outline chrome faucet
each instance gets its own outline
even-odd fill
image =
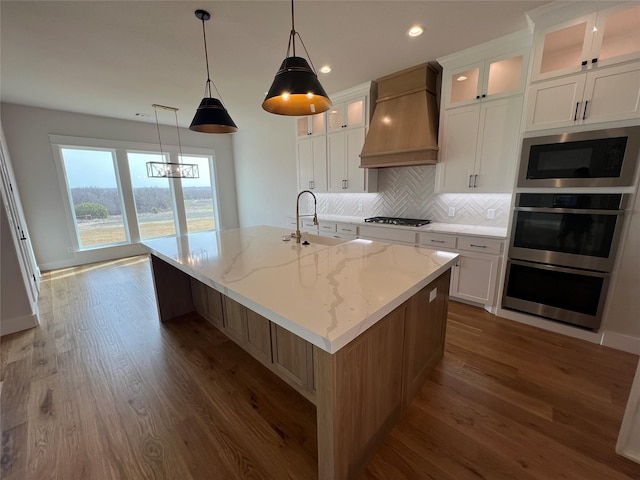
[[[299,223],[299,217],[313,217],[313,224],[318,226],[317,211],[317,200],[315,195],[309,190],[304,190],[299,193],[297,198],[296,207],[296,231],[294,236],[296,239],[296,243],[301,243],[301,235]],[[307,193],[311,194],[314,200],[314,214],[300,215],[299,212],[299,201],[300,197],[303,193]]]

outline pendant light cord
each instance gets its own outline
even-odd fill
[[[157,105],[155,104],[153,105],[154,109],[155,117],[159,142],[160,152],[162,159],[163,162],[165,162],[165,158],[163,152],[161,138],[159,125],[157,111]]]
[[[205,97],[212,97],[211,85],[213,84],[213,86],[222,104],[224,105],[224,102],[214,82],[210,78],[210,74],[208,58],[208,53],[206,36],[205,21],[204,17],[200,20],[202,20],[202,24],[204,44],[205,58],[207,74],[207,79],[205,87]]]
[[[290,33],[287,49],[286,57],[290,57],[291,50],[295,58],[296,54],[295,37],[297,36],[301,43],[308,59],[313,72],[317,77],[317,72],[301,36],[295,29],[294,4],[294,0],[291,0],[291,21],[292,27]]]
[[[290,36],[290,42],[292,39],[293,45],[293,56],[296,56],[295,39],[296,32],[295,30],[295,26],[294,21],[295,23],[294,10],[294,0],[291,0],[291,20],[292,26]]]
[[[207,96],[211,97],[211,91],[210,84],[212,83],[210,77],[209,65],[208,58],[208,54],[206,36],[205,21],[203,17],[202,22],[202,24],[204,43],[205,58],[207,74],[207,79],[205,89],[205,94],[206,94],[208,90],[209,95]]]

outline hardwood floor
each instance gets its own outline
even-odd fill
[[[158,323],[148,260],[145,256],[46,273],[41,286],[41,327],[1,338],[0,355],[2,451],[0,477],[7,480],[41,479],[316,479],[315,407],[195,314],[164,324]],[[638,357],[501,319],[473,307],[451,303],[445,356],[362,475],[362,479],[640,479],[640,466],[615,454],[615,443]]]

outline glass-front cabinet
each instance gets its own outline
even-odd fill
[[[480,63],[468,65],[455,70],[449,77],[450,92],[447,106],[457,106],[487,98],[497,98],[502,96],[520,93],[523,91],[525,78],[523,66],[525,59],[525,52],[519,52],[489,59]]]
[[[348,101],[334,104],[327,113],[327,126],[328,132],[332,132],[351,127],[365,126],[366,120],[366,98],[365,96]]]
[[[325,123],[325,113],[319,113],[319,114],[301,117],[297,118],[297,137],[304,137],[319,134],[323,134],[326,132]]]
[[[622,4],[565,22],[537,32],[536,49],[534,56],[532,76],[533,81],[554,77],[640,58],[640,4]]]

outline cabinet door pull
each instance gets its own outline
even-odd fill
[[[593,58],[591,61],[592,65],[593,64],[597,63],[598,59],[599,58]]]
[[[586,66],[588,62],[589,61],[585,60],[581,62],[582,67],[583,66]]]
[[[445,243],[445,241],[441,240],[439,240],[431,239],[430,242],[435,243]]]
[[[477,186],[477,181],[478,175],[476,174],[475,176],[474,174],[473,187],[474,188],[478,187]]]
[[[471,247],[478,248],[487,248],[487,246],[485,245],[470,244]]]
[[[575,110],[574,115],[574,121],[577,121],[577,117],[579,106],[581,102],[578,102],[577,101]]]
[[[469,175],[469,179],[468,186],[470,188],[472,188],[472,179],[473,175]]]
[[[582,118],[582,120],[584,120],[586,119],[587,111],[587,107],[589,102],[587,99],[585,102],[584,110]]]
[[[480,95],[478,95],[477,94],[476,99],[480,99]]]
[[[345,179],[344,182],[344,186],[345,184],[344,188],[347,189],[348,189],[348,179]]]
[[[486,94],[482,94],[482,98],[486,98]]]

